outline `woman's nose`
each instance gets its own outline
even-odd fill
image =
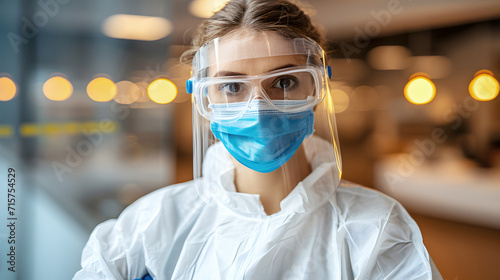
[[[254,85],[253,96],[252,100],[253,99],[265,99],[264,96],[265,93],[263,91],[260,85]]]

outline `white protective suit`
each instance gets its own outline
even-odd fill
[[[143,197],[131,205],[116,219],[106,221],[97,226],[92,233],[82,255],[82,270],[78,271],[73,279],[134,279],[149,274],[155,279],[259,279],[442,279],[424,246],[418,226],[398,202],[386,195],[343,180],[333,195],[327,196],[335,186],[323,178],[334,166],[321,160],[322,149],[328,149],[330,144],[313,135],[304,141],[305,152],[313,170],[281,203],[281,211],[269,216],[264,211],[258,195],[235,192],[232,167],[220,172],[213,170],[220,183],[207,191],[217,193],[207,201],[201,199],[192,181],[160,189]],[[227,153],[221,143],[213,145],[204,168],[210,170],[210,160],[230,162]]]

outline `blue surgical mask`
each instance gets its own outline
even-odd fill
[[[276,109],[263,100],[253,100],[250,104],[244,103],[238,103],[219,105],[209,105],[215,114],[223,114],[228,110],[237,110],[244,111],[241,117],[233,121],[211,121],[211,129],[215,137],[220,140],[232,156],[241,163],[251,169],[263,173],[271,172],[277,169],[290,159],[299,147],[304,139],[313,133],[314,129],[314,119],[313,108],[306,109],[305,111],[296,113],[284,113]],[[304,101],[273,101],[276,102],[287,102],[291,105]]]

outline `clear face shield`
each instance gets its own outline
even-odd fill
[[[204,198],[220,194],[221,188],[229,189],[224,184],[234,184],[235,168],[243,169],[248,168],[248,172],[271,173],[275,176],[282,176],[283,182],[291,182],[295,185],[297,171],[308,167],[313,173],[319,165],[326,170],[320,179],[328,183],[332,194],[341,178],[341,164],[332,98],[330,94],[329,83],[330,68],[325,64],[326,59],[324,51],[316,42],[307,38],[286,39],[274,32],[264,32],[254,33],[240,32],[219,38],[209,42],[199,49],[193,60],[193,76],[187,83],[187,91],[193,94],[194,179],[199,193]]]

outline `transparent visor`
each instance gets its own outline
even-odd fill
[[[193,78],[191,79],[194,104],[201,115],[212,121],[237,119],[250,107],[252,100],[259,99],[266,101],[273,108],[280,111],[290,113],[303,111],[313,107],[320,103],[328,90],[327,82],[328,72],[324,63],[325,59],[323,50],[314,41],[305,38],[289,39],[278,37],[269,39],[269,34],[263,39],[244,42],[240,40],[227,40],[217,39],[206,44],[198,51],[193,61]]]

